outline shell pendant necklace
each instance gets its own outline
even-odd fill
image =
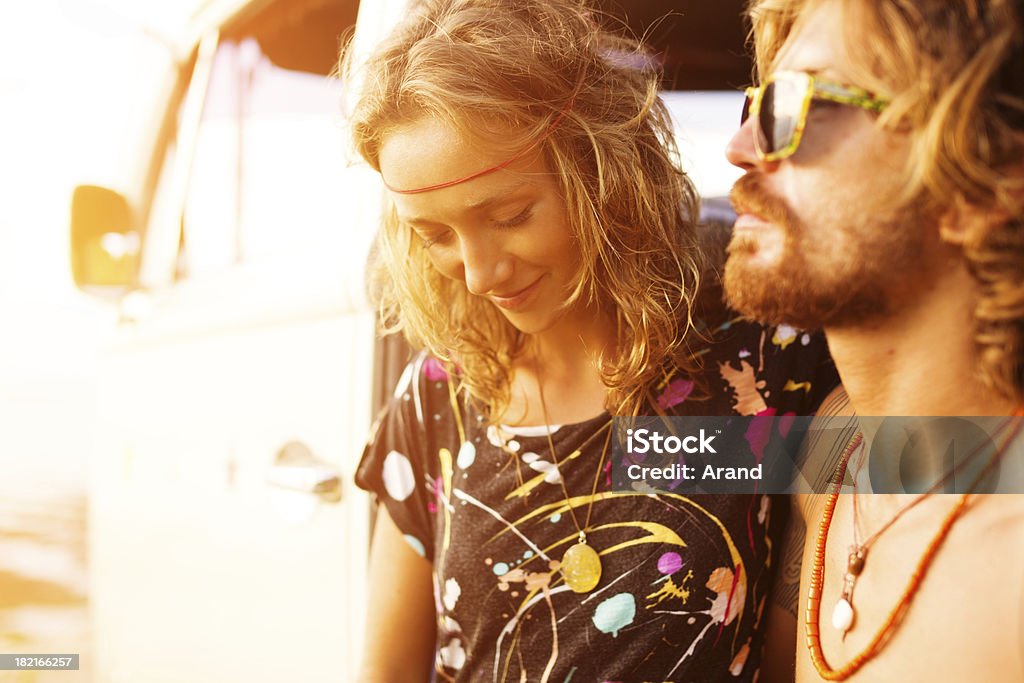
[[[988,477],[1024,427],[1024,422],[1013,419],[1024,416],[1024,406],[997,429],[996,434],[1009,427],[1009,433],[948,514],[918,561],[910,580],[898,602],[864,650],[840,668],[832,668],[823,652],[819,619],[824,581],[826,550],[830,526],[847,468],[848,460],[864,438],[859,431],[844,452],[831,481],[832,490],[827,494],[814,550],[805,617],[806,641],[809,654],[816,671],[822,679],[830,681],[845,681],[880,652],[902,622],[936,555],[956,522],[967,510],[980,484]],[[842,595],[833,614],[833,625],[845,635],[855,624],[856,613],[852,606],[853,590],[857,578],[864,570],[868,549],[875,539],[896,521],[891,520],[862,544],[858,543],[851,549]],[[897,518],[939,489],[947,480],[980,452],[980,448],[974,450],[966,459],[949,470],[942,479],[897,514]],[[850,609],[839,608],[844,600]]]
[[[832,616],[832,624],[835,629],[841,632],[843,640],[856,623],[856,610],[854,606],[854,591],[858,579],[865,569],[869,551],[876,540],[892,527],[902,516],[936,493],[961,469],[979,454],[980,447],[971,452],[966,459],[949,470],[928,489],[902,508],[866,540],[861,541],[860,526],[858,519],[858,480],[864,461],[864,446],[862,433],[858,432],[844,456],[841,464],[845,468],[853,453],[860,449],[860,455],[853,471],[852,482],[853,493],[852,500],[854,545],[849,546],[846,571],[843,576],[841,595],[834,606]]]
[[[594,478],[584,523],[581,527],[578,521],[565,482],[562,463],[558,460],[554,446],[542,384],[538,375],[537,381],[540,400],[551,459],[558,470],[560,484],[567,508],[578,533],[578,541],[567,549],[561,559],[560,570],[566,585],[575,593],[580,594],[589,592],[597,586],[600,580],[602,571],[600,555],[587,541],[587,532],[590,528],[590,521],[598,483],[604,464],[611,438],[611,421],[605,426],[607,432],[600,459]]]
[[[856,611],[854,607],[854,591],[858,578],[864,570],[870,548],[877,539],[898,521],[901,517],[937,491],[945,483],[946,477],[901,509],[873,534],[862,542],[860,537],[858,518],[857,483],[864,460],[864,446],[862,433],[858,432],[842,459],[844,463],[849,462],[854,451],[861,450],[853,475],[853,528],[854,544],[850,546],[847,561],[847,568],[843,578],[841,594],[833,609],[832,624],[835,629],[841,632],[843,640],[853,626],[856,619]]]

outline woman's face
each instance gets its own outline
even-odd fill
[[[504,168],[452,186],[416,194],[391,193],[400,221],[409,227],[421,241],[435,267],[443,276],[463,282],[470,293],[489,299],[516,328],[529,335],[543,332],[564,318],[563,305],[575,284],[578,249],[570,230],[565,206],[556,178],[547,165],[542,152],[534,150]],[[426,117],[386,135],[380,154],[380,171],[390,187],[401,189],[421,188],[458,179],[505,162],[514,154],[478,139],[468,139],[446,124]]]

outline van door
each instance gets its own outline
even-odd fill
[[[355,23],[357,2],[258,2],[229,23],[207,31],[199,45],[191,85],[174,117],[178,124],[155,193],[143,245],[142,288],[122,301],[122,320],[101,357],[100,439],[93,465],[91,496],[91,590],[99,680],[116,682],[353,681],[360,652],[369,522],[367,499],[349,486],[371,419],[373,319],[363,292],[363,265],[379,216],[379,182],[365,166],[350,165],[339,86],[327,77],[335,63],[340,36]]]

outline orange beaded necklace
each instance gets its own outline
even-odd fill
[[[813,665],[821,678],[830,681],[842,681],[847,679],[878,654],[901,623],[935,556],[955,523],[966,510],[977,486],[990,472],[1021,429],[1019,422],[1002,446],[976,478],[966,494],[961,495],[955,506],[945,517],[938,531],[929,544],[918,563],[903,594],[878,631],[863,651],[839,669],[833,669],[825,658],[820,637],[820,606],[824,581],[824,568],[828,534],[849,459],[863,441],[863,434],[858,432],[844,451],[831,482],[832,488],[826,499],[814,552],[805,618],[806,642]],[[933,492],[927,492],[896,514],[897,518]],[[1014,416],[1024,415],[1024,408],[1014,411]],[[863,558],[860,559],[856,574],[863,568]],[[882,530],[891,526],[891,521]],[[851,570],[854,559],[851,555]]]

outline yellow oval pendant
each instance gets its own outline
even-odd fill
[[[599,583],[602,569],[599,554],[591,547],[583,543],[576,543],[567,550],[562,558],[560,570],[567,586],[575,593],[585,593],[590,591]]]

